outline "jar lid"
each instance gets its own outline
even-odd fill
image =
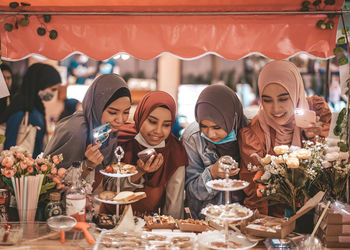
[[[50,193],[50,200],[56,200],[56,201],[60,200],[61,196],[59,192],[54,192]]]

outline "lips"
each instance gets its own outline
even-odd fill
[[[284,113],[280,114],[273,114],[271,115],[275,118],[281,118],[287,113]]]

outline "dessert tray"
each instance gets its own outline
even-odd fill
[[[115,205],[120,205],[133,203],[139,201],[140,199],[131,200],[127,201],[120,201],[108,200],[104,200],[99,198],[98,195],[95,195],[94,197],[97,201],[108,204]]]
[[[217,179],[206,182],[206,184],[207,186],[213,189],[221,191],[235,191],[240,190],[245,188],[250,185],[249,184],[248,182],[242,180],[228,179],[229,180],[223,179]]]
[[[253,211],[237,203],[232,203],[234,204],[220,205],[210,205],[202,209],[201,213],[211,218],[216,219],[232,222],[246,219],[252,216],[253,215]]]
[[[226,232],[220,231],[212,231],[208,232],[202,232],[204,233],[198,235],[198,240],[199,244],[210,249],[249,249],[257,245],[259,241],[251,241],[247,239],[244,235],[230,231],[228,240],[226,242],[224,237],[225,233]]]

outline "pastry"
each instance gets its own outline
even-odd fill
[[[138,158],[142,160],[145,164],[147,162],[149,158],[153,155],[155,155],[158,153],[152,148],[148,148],[150,149],[146,149],[141,151],[137,154]]]
[[[105,191],[101,192],[98,196],[100,199],[105,200],[113,200],[114,196],[115,198],[116,193],[111,191]]]
[[[115,221],[115,220],[112,215],[106,214],[98,214],[96,219],[96,223],[99,228],[110,229],[114,228],[116,224]]]
[[[123,191],[119,193],[113,198],[114,201],[121,202],[127,202],[135,198],[135,193],[131,191]]]

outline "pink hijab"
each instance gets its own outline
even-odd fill
[[[309,110],[308,102],[307,102],[305,94],[303,80],[297,67],[292,62],[281,60],[277,60],[269,63],[264,66],[259,75],[258,84],[261,102],[262,104],[262,94],[264,89],[268,84],[277,83],[281,85],[286,89],[290,96],[295,108],[301,108],[305,110]],[[276,136],[275,145],[288,145],[301,146],[301,129],[293,124],[294,116],[287,124],[282,126],[278,124],[273,120],[268,117],[264,110],[261,103],[260,107],[258,114],[259,123],[264,133],[266,148],[266,152],[269,152],[272,146],[271,140],[270,129],[271,128],[276,131]]]

